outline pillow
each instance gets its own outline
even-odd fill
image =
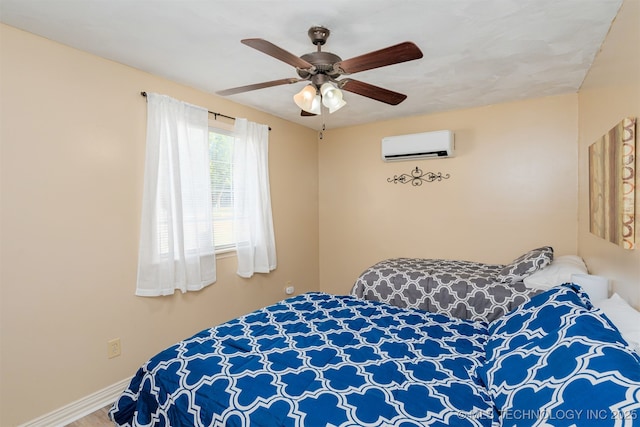
[[[616,425],[622,420],[640,420],[640,409],[637,404],[640,393],[640,357],[627,346],[621,335],[601,311],[593,308],[584,292],[576,284],[568,284],[545,291],[489,325],[490,335],[486,343],[487,355],[485,364],[477,370],[495,405],[502,426],[549,425],[544,423],[554,419],[553,425]]]
[[[491,322],[488,327],[489,337],[485,345],[486,360],[491,361],[529,342],[555,333],[565,321],[566,317],[574,313],[578,314],[589,311],[592,307],[587,295],[577,284],[566,284],[533,296],[531,299],[505,315]]]
[[[640,312],[636,310],[631,306],[622,298],[616,292],[608,299],[602,300],[597,303],[596,307],[600,308],[609,319],[618,329],[623,337],[630,345],[635,350],[640,354]]]
[[[587,268],[582,258],[574,255],[565,255],[554,258],[550,264],[542,269],[535,272],[523,280],[526,287],[532,289],[540,289],[545,290],[571,281],[571,274],[588,274]]]
[[[553,259],[553,248],[549,246],[534,249],[520,256],[504,267],[497,276],[498,281],[505,283],[515,283],[520,281],[534,272],[550,264]]]

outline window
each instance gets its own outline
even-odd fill
[[[211,186],[211,199],[213,211],[213,224],[215,248],[217,253],[235,250],[235,243],[233,225],[233,210],[234,206],[233,193],[233,152],[234,138],[232,128],[224,128],[224,124],[215,123],[215,126],[209,125],[209,158]]]
[[[267,273],[276,268],[275,238],[273,229],[268,172],[268,127],[242,118],[236,119],[234,126],[210,121],[206,109],[159,94],[149,93],[147,97],[147,137],[136,294],[142,296],[172,295],[177,288],[183,292],[200,290],[216,281],[216,253],[235,250],[238,262],[237,274],[248,279],[255,273]]]

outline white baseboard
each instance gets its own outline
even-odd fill
[[[76,401],[65,406],[19,426],[20,427],[61,427],[73,422],[114,402],[126,388],[129,384],[131,378],[127,378],[123,380]]]

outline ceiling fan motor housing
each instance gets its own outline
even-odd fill
[[[309,53],[301,56],[300,58],[312,64],[315,68],[315,72],[311,73],[308,70],[298,69],[298,75],[303,78],[307,78],[312,74],[325,74],[333,78],[337,77],[341,74],[334,72],[334,64],[342,60],[339,56],[329,52],[322,52],[318,51],[318,52]]]

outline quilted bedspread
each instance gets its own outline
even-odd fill
[[[484,346],[488,337],[486,323],[452,319],[436,314],[403,309],[373,301],[366,301],[350,296],[337,296],[321,293],[309,293],[288,299],[199,333],[161,352],[141,367],[110,413],[111,418],[120,426],[374,426],[491,426],[496,416],[487,392],[476,375],[476,368],[484,363]]]
[[[400,307],[415,308],[458,318],[485,321],[489,322],[498,318],[529,299],[540,291],[529,289],[521,282],[511,284],[499,282],[496,278],[504,266],[459,260],[398,258],[385,260],[375,264],[363,272],[356,281],[350,293],[360,298],[385,302]]]

